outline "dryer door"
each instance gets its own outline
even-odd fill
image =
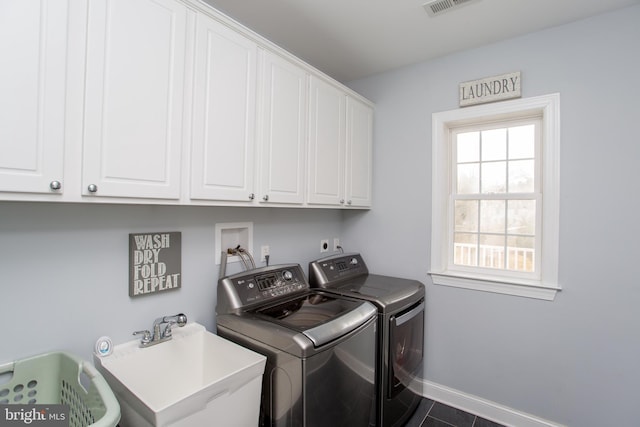
[[[412,380],[421,375],[422,371],[424,336],[424,313],[425,305],[424,300],[401,313],[390,317],[389,334],[389,372],[387,398],[392,398],[409,386]]]

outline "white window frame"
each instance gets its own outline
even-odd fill
[[[558,93],[542,96],[481,105],[432,114],[432,197],[431,276],[434,284],[547,300],[553,300],[561,288],[558,283],[559,227],[560,122],[560,97]],[[534,115],[541,115],[541,143],[540,164],[542,201],[541,206],[542,223],[541,230],[536,230],[536,239],[540,239],[541,255],[539,277],[526,279],[519,273],[510,274],[503,269],[493,273],[484,268],[455,268],[450,256],[453,209],[451,201],[452,163],[452,151],[451,130],[463,126],[529,117]]]

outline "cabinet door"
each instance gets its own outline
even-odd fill
[[[307,74],[305,70],[279,56],[265,51],[262,56],[262,86],[259,146],[261,168],[259,201],[279,203],[304,203],[304,184],[307,98]]]
[[[308,202],[312,204],[318,204],[341,205],[344,201],[345,142],[346,137],[345,122],[345,113],[346,95],[342,90],[326,81],[312,75],[310,79],[309,136]]]
[[[180,3],[170,0],[90,0],[88,15],[85,115],[85,126],[83,146],[83,194],[88,195],[177,199],[180,195],[180,160],[183,129],[184,75],[186,40],[186,7]]]
[[[353,98],[347,97],[347,132],[346,155],[346,177],[345,206],[367,207],[371,206],[372,177],[372,134],[373,108]]]
[[[196,31],[193,134],[191,168],[191,198],[214,200],[249,201],[253,199],[254,188],[255,126],[256,115],[257,45],[237,32],[204,15],[198,15]]]
[[[0,191],[39,193],[61,193],[63,181],[64,133],[66,62],[67,20],[67,1],[52,2],[29,0],[1,0],[0,5],[0,51],[3,55],[0,70],[0,154]],[[56,182],[60,183],[60,189],[56,190]]]

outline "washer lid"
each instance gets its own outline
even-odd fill
[[[341,298],[321,292],[311,292],[311,293],[291,300],[255,310],[254,313],[262,317],[268,317],[270,321],[280,323],[289,328],[299,331],[313,342],[314,347],[318,347],[344,335],[359,327],[377,314],[376,307],[367,302]]]
[[[370,319],[377,314],[377,308],[368,302],[362,302],[356,309],[346,313],[341,316],[326,323],[302,332],[306,336],[313,342],[315,347],[318,347],[340,337],[364,324]]]

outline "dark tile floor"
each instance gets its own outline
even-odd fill
[[[404,427],[505,427],[500,424],[487,420],[475,415],[447,405],[425,398],[423,398],[413,416]]]

